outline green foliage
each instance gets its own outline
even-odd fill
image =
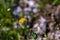
[[[12,16],[10,12],[8,11],[7,10],[9,6],[9,5],[6,4],[6,1],[3,5],[3,1],[5,0],[0,1],[2,2],[0,5],[0,21],[1,27],[5,27],[4,26],[8,27],[12,27],[13,26],[14,18],[12,18]],[[10,0],[9,3],[7,4],[10,4]],[[7,5],[7,6],[6,7],[6,5]]]
[[[31,30],[31,34],[34,39],[37,39],[37,34],[32,31]]]
[[[56,5],[60,4],[60,0],[54,0],[53,2],[52,0],[52,5]]]
[[[3,31],[1,34],[2,37],[0,39],[3,40],[18,40],[18,33],[14,30],[10,30],[8,31]]]
[[[9,27],[11,30],[13,26],[13,23],[15,20],[11,14],[11,12],[7,10],[10,6],[11,6],[12,2],[11,0],[0,0],[0,28]],[[15,30],[5,31],[6,30],[2,31],[0,35],[1,35],[1,38],[0,39],[3,40],[18,40],[17,33]]]

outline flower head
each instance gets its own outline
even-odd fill
[[[25,18],[21,18],[20,20],[19,18],[19,23],[21,23],[21,24],[25,22],[27,20]]]

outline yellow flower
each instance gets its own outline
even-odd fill
[[[21,23],[21,24],[25,22],[26,19],[25,18],[21,18],[20,20],[19,18],[19,23]]]

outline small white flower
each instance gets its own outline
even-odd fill
[[[11,29],[9,28],[4,28],[6,27],[2,28],[3,31],[7,31]]]
[[[35,7],[33,10],[34,13],[37,13],[38,11],[37,7],[36,9]]]
[[[45,36],[43,39],[44,40],[46,40]]]
[[[35,2],[32,0],[30,1],[28,1],[29,8],[30,7],[35,7]]]
[[[39,35],[37,39],[38,40],[42,40],[42,39]]]
[[[7,11],[10,11],[12,9],[8,8]]]
[[[60,40],[59,38],[60,36],[60,31],[58,30],[56,30],[55,36],[55,40]]]
[[[54,37],[54,33],[52,32],[53,33],[49,32],[48,34],[48,38],[53,39]]]
[[[17,23],[15,22],[13,24],[15,29],[16,27],[17,29]]]

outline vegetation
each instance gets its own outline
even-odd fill
[[[17,21],[16,20],[15,17],[14,19],[10,11],[8,11],[9,7],[11,7],[13,4],[14,0],[0,0],[0,32],[1,30],[0,35],[0,40],[19,40],[21,38],[17,38],[19,37],[18,34],[21,36],[23,36],[27,34],[29,31],[33,37],[36,38],[38,36],[36,34],[32,32],[28,29],[27,28],[23,29],[21,29],[15,30],[13,27],[13,22]],[[51,5],[56,5],[60,4],[60,0],[42,0],[40,4],[39,2],[39,5],[40,9],[44,9],[44,5],[47,3],[51,3]],[[7,31],[8,30],[4,31],[6,30],[2,31],[3,28],[7,28],[8,27],[11,29]],[[26,22],[25,25],[23,26],[26,26]],[[23,35],[23,33],[24,33],[24,34]],[[21,40],[22,40],[23,39],[21,39]]]

